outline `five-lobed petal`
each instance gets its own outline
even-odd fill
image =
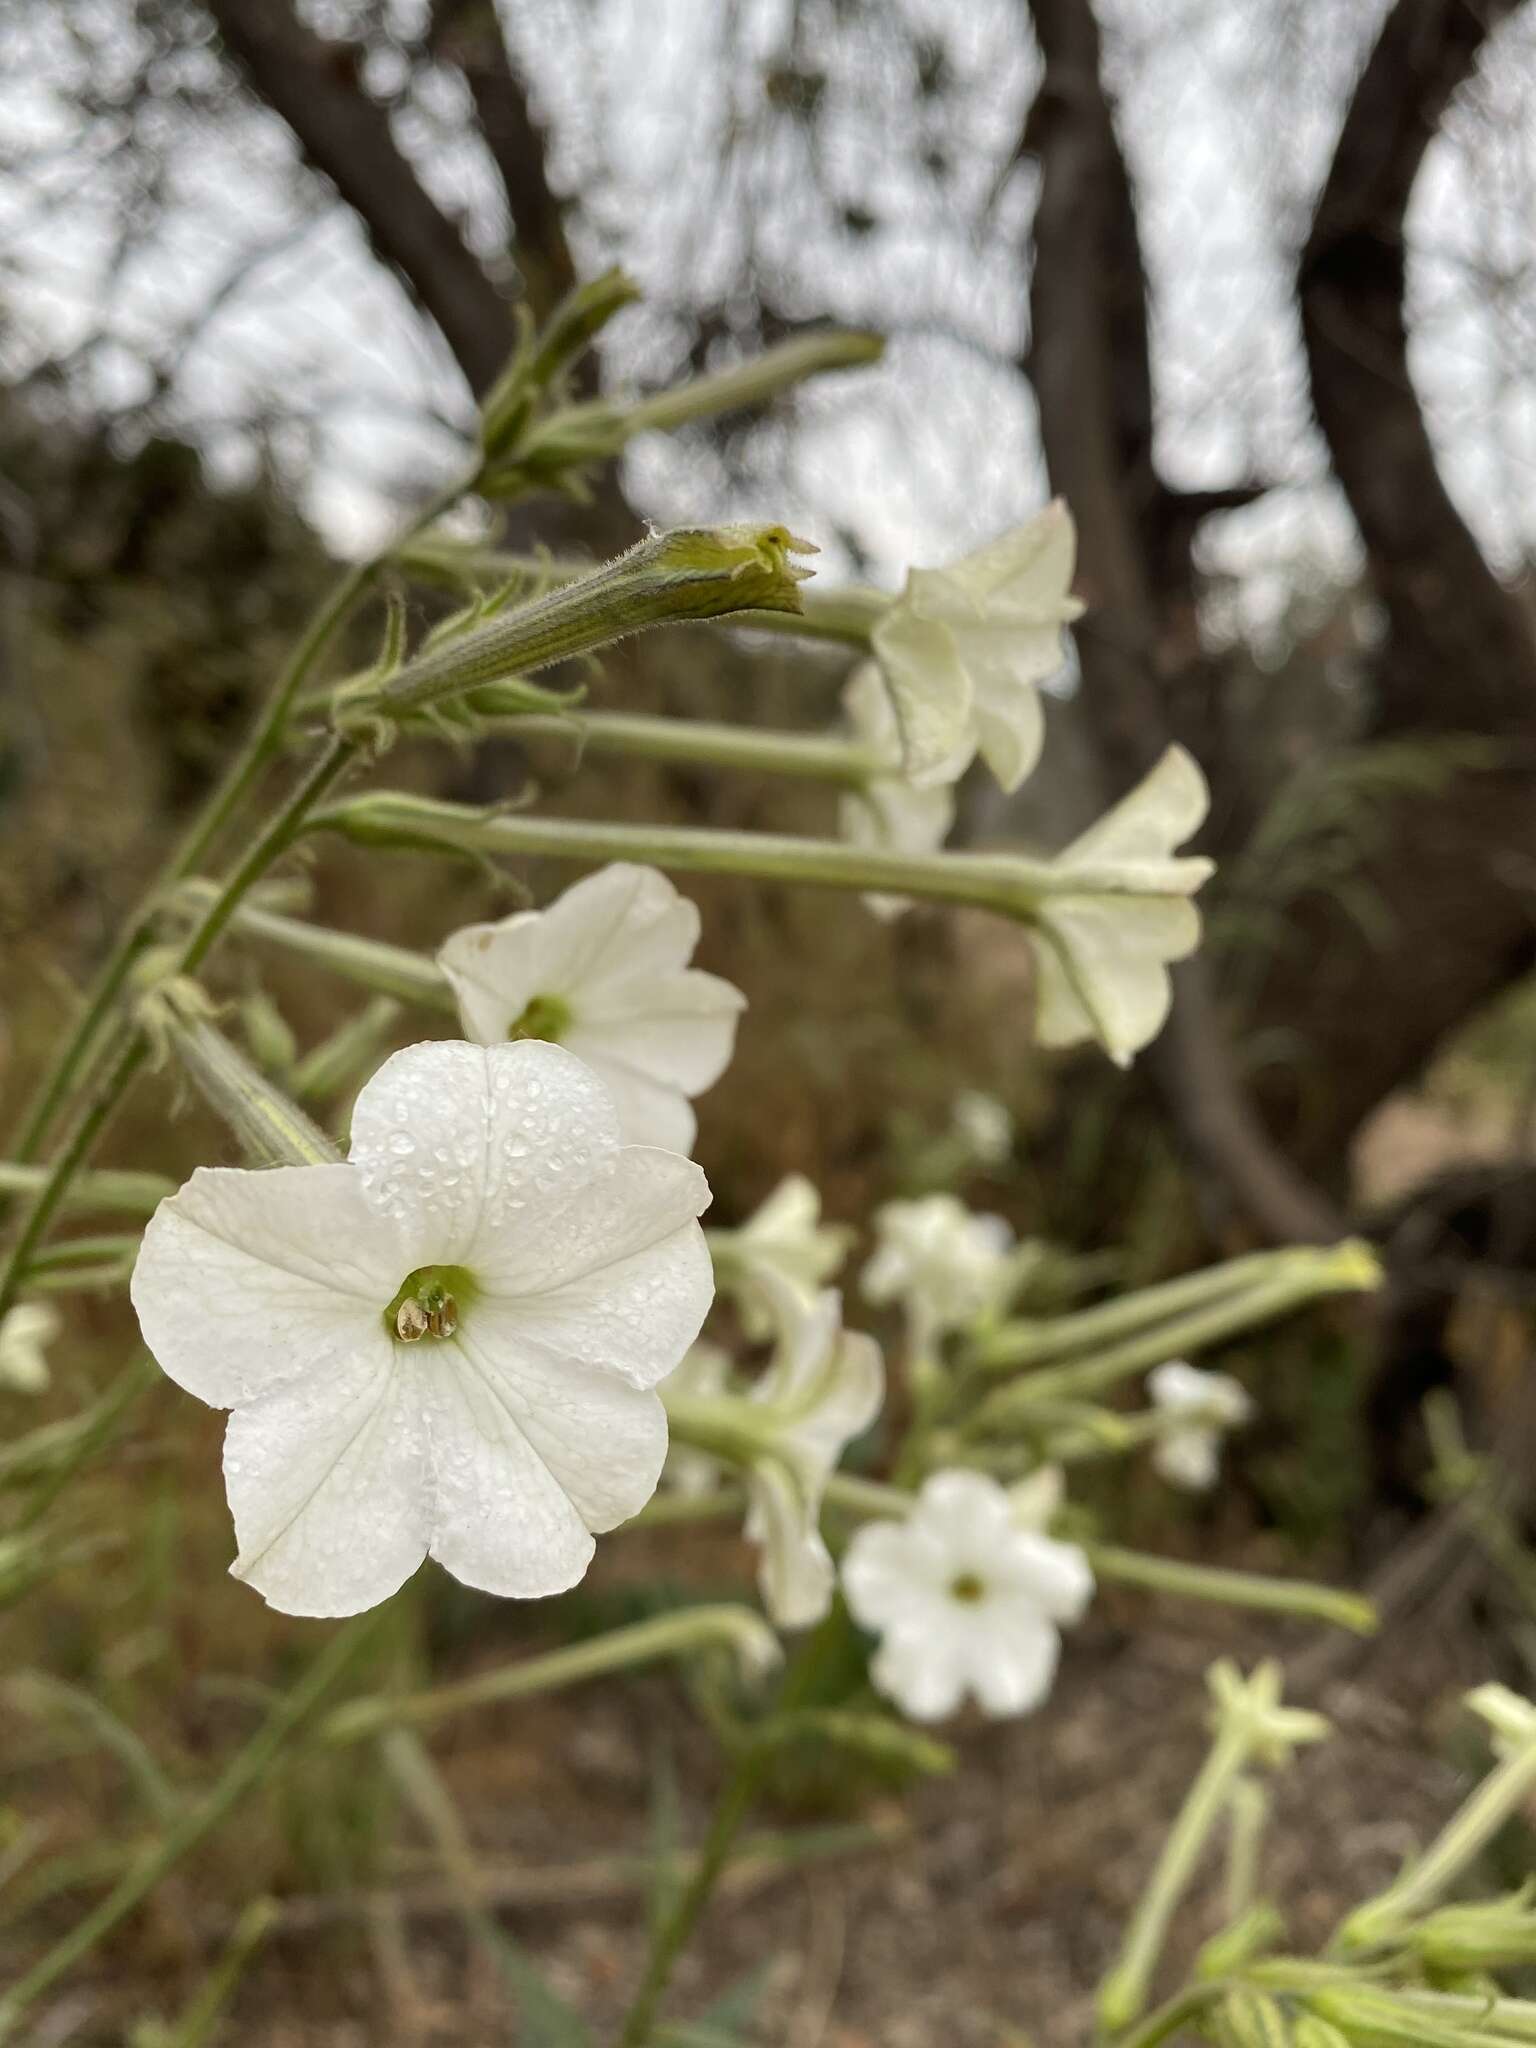
[[[685,1158],[622,1144],[616,1109],[600,1080],[567,1050],[529,1040],[486,1047],[450,1042],[411,1047],[387,1060],[358,1097],[348,1164],[250,1171],[202,1168],[150,1221],[133,1278],[132,1295],[147,1342],[168,1376],[211,1405],[231,1408],[225,1472],[240,1550],[234,1569],[284,1611],[328,1616],[356,1612],[390,1595],[430,1553],[469,1585],[526,1598],[561,1591],[582,1577],[598,1534],[637,1512],[654,1489],[667,1448],[664,1412],[653,1390],[695,1338],[714,1290],[699,1218],[710,1197],[702,1173]],[[465,1276],[454,1334],[398,1343],[383,1313],[409,1274],[443,1267]]]
[[[1155,1469],[1169,1484],[1191,1491],[1209,1491],[1218,1476],[1223,1431],[1246,1424],[1254,1413],[1254,1403],[1242,1384],[1229,1375],[1197,1369],[1183,1360],[1169,1360],[1148,1375],[1148,1390],[1155,1408],[1176,1419],[1175,1424],[1156,1440],[1151,1458]]]
[[[868,1523],[852,1538],[842,1564],[843,1590],[855,1620],[882,1639],[871,1665],[872,1681],[914,1720],[938,1720],[954,1712],[969,1693],[992,1716],[1024,1714],[1043,1702],[1055,1677],[1062,1626],[1079,1620],[1093,1592],[1093,1575],[1083,1551],[1022,1523],[1005,1489],[985,1474],[950,1469],[929,1477],[904,1521]]]
[[[691,1099],[713,1085],[729,1062],[744,997],[729,982],[689,966],[701,929],[697,910],[657,869],[617,862],[581,879],[543,910],[518,912],[498,922],[467,926],[448,938],[436,957],[458,1001],[465,1033],[480,1044],[499,1044],[512,1036],[551,1037],[591,1065],[615,1097],[626,1140],[689,1153],[697,1129]]]

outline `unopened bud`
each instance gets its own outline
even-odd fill
[[[1249,1986],[1237,1986],[1220,2002],[1213,2016],[1212,2031],[1221,2048],[1293,2048],[1294,2037],[1289,2019],[1278,2001],[1268,1994]]]

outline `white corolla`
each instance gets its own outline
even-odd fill
[[[1171,1360],[1151,1371],[1147,1385],[1153,1403],[1173,1424],[1155,1443],[1151,1459],[1155,1468],[1168,1483],[1192,1491],[1210,1490],[1218,1475],[1223,1434],[1250,1421],[1254,1412],[1253,1400],[1239,1382],[1229,1375],[1201,1370],[1182,1360]]]
[[[389,1058],[356,1099],[349,1162],[262,1170],[200,1169],[148,1224],[131,1289],[146,1342],[168,1376],[205,1403],[230,1410],[223,1469],[239,1547],[233,1571],[288,1613],[344,1616],[388,1598],[429,1554],[468,1585],[527,1598],[559,1592],[583,1577],[599,1533],[633,1516],[654,1491],[667,1448],[665,1413],[654,1390],[695,1339],[714,1289],[699,1217],[710,1197],[701,1170],[674,1152],[623,1144],[613,1099],[595,1073],[565,1049],[532,1041],[486,1047],[452,1041],[414,1046]]]
[[[870,1669],[874,1685],[913,1719],[932,1722],[952,1714],[969,1694],[992,1716],[1022,1715],[1041,1705],[1051,1689],[1059,1659],[1061,1626],[1080,1620],[1094,1589],[1092,1570],[1080,1547],[1051,1539],[1039,1524],[1052,1508],[1051,1488],[1013,1497],[992,1477],[954,1468],[930,1476],[905,1519],[867,1523],[851,1540],[842,1563],[842,1585],[853,1618],[881,1638]]]
[[[657,869],[618,862],[582,879],[543,909],[459,929],[444,943],[436,958],[456,997],[466,1036],[487,1046],[512,1040],[543,1040],[564,1045],[597,1071],[614,1096],[627,1140],[687,1153],[693,1146],[697,1122],[690,1101],[716,1082],[730,1060],[744,997],[731,983],[689,965],[700,935],[699,911]]]

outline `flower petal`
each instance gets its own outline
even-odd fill
[[[903,601],[897,601],[874,628],[870,639],[890,692],[902,741],[904,766],[909,779],[922,788],[955,781],[974,754],[975,738],[971,724],[972,688],[948,627],[916,616]]]
[[[651,1079],[598,1053],[584,1042],[571,1048],[586,1060],[605,1085],[615,1105],[624,1142],[629,1146],[658,1149],[688,1157],[692,1152],[697,1133],[697,1117],[687,1096],[672,1086]]]
[[[454,932],[438,951],[437,964],[452,988],[466,1034],[479,1044],[500,1044],[536,994],[550,992],[543,987],[543,918],[540,912],[523,911],[499,921],[471,925]]]
[[[330,1361],[327,1370],[253,1400],[232,1415],[225,1435],[224,1471],[240,1551],[231,1572],[250,1583],[279,1611],[310,1616],[340,1616],[359,1612],[389,1597],[417,1569],[427,1551],[429,1520],[427,1445],[416,1379],[381,1326],[376,1337],[350,1356]]]
[[[886,1634],[870,1665],[870,1677],[877,1690],[895,1701],[911,1719],[929,1723],[947,1718],[959,1708],[967,1685],[968,1665],[963,1653],[958,1653],[949,1628],[901,1626]]]
[[[1199,912],[1187,898],[1128,895],[1057,897],[1041,908],[1036,951],[1036,1039],[1046,1047],[1065,1047],[1094,1037],[1117,1064],[1124,1066],[1162,1030],[1172,1000],[1168,964],[1186,957],[1198,948],[1201,930]]]
[[[551,992],[590,999],[594,994],[635,978],[649,978],[686,967],[698,942],[700,923],[697,908],[656,868],[630,863],[613,863],[580,880],[540,913],[546,935],[542,965]]]
[[[1086,1555],[1078,1545],[1058,1541],[1034,1531],[1016,1530],[994,1565],[993,1578],[1006,1591],[1004,1596],[1043,1613],[1053,1622],[1072,1623],[1080,1619],[1095,1591],[1095,1580]]]
[[[831,1558],[816,1522],[788,1474],[778,1463],[766,1462],[753,1472],[744,1534],[761,1548],[758,1581],[767,1613],[777,1626],[791,1630],[811,1626],[828,1612],[836,1576]]]
[[[745,996],[725,979],[691,968],[663,976],[649,976],[587,992],[565,1042],[573,1052],[601,1066],[612,1059],[694,1096],[714,1083],[728,1065]]]
[[[547,1241],[564,1218],[613,1167],[619,1148],[618,1114],[600,1079],[577,1057],[555,1045],[531,1040],[482,1046],[448,1040],[417,1045],[391,1055],[362,1090],[353,1111],[351,1153],[367,1199],[376,1211],[398,1222],[412,1243],[411,1265],[445,1263],[492,1267],[524,1232]]]
[[[989,1606],[987,1628],[976,1630],[968,1640],[967,1683],[986,1713],[997,1717],[1022,1715],[1041,1705],[1050,1692],[1060,1658],[1060,1637],[1056,1628],[1037,1611],[1021,1604],[1015,1611],[1005,1613]]]
[[[946,1602],[943,1589],[951,1575],[946,1558],[933,1539],[907,1521],[866,1522],[850,1539],[841,1562],[841,1578],[849,1610],[860,1626],[879,1633],[909,1622],[916,1624],[932,1618]]]
[[[355,1170],[339,1164],[255,1170],[200,1168],[177,1194],[161,1202],[145,1232],[131,1282],[131,1295],[146,1342],[164,1371],[184,1389],[213,1406],[228,1407],[261,1395],[351,1352],[382,1326],[380,1318],[406,1271],[397,1227],[368,1206]]]

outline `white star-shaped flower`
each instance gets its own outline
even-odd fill
[[[868,1523],[855,1534],[842,1560],[842,1585],[853,1618],[882,1639],[870,1668],[874,1685],[914,1720],[937,1721],[953,1713],[969,1693],[992,1716],[1022,1715],[1041,1705],[1050,1690],[1060,1656],[1060,1626],[1079,1620],[1094,1590],[1092,1571],[1081,1548],[1045,1536],[993,1478],[968,1470],[947,1470],[928,1478],[905,1520]]]
[[[699,1217],[710,1196],[701,1171],[676,1153],[622,1144],[614,1103],[598,1076],[565,1049],[534,1042],[485,1047],[445,1041],[411,1047],[389,1058],[356,1099],[349,1163],[253,1171],[201,1168],[150,1220],[132,1279],[132,1296],[148,1346],[171,1379],[210,1405],[231,1409],[223,1465],[239,1548],[233,1570],[284,1612],[340,1616],[373,1606],[396,1590],[429,1553],[467,1585],[527,1598],[560,1592],[583,1577],[599,1533],[633,1516],[654,1491],[666,1451],[666,1416],[654,1389],[694,1341],[714,1290]]]
[[[875,1214],[876,1248],[863,1270],[861,1285],[866,1299],[877,1304],[900,1301],[919,1342],[927,1342],[977,1320],[1001,1306],[1013,1273],[1014,1233],[1002,1216],[973,1213],[953,1194],[939,1193],[915,1199],[886,1202]]]
[[[543,909],[461,929],[446,941],[436,958],[457,999],[466,1035],[482,1044],[535,1038],[562,1044],[595,1069],[614,1095],[627,1141],[688,1153],[694,1143],[696,1121],[690,1100],[714,1084],[730,1060],[744,996],[724,979],[689,967],[701,931],[698,911],[658,870],[618,862],[584,878]]]
[[[1217,1478],[1223,1432],[1249,1422],[1254,1412],[1253,1401],[1241,1384],[1229,1375],[1196,1369],[1183,1360],[1171,1360],[1156,1368],[1148,1377],[1148,1391],[1157,1410],[1189,1419],[1157,1439],[1151,1456],[1154,1467],[1169,1484],[1193,1491],[1210,1490]]]
[[[871,775],[860,788],[847,790],[839,801],[839,826],[843,838],[857,846],[910,854],[928,854],[943,846],[955,819],[955,799],[950,782],[920,788],[904,770],[902,740],[889,692],[876,665],[867,663],[856,670],[843,691],[843,706],[853,739],[885,765],[885,771]],[[865,904],[879,917],[892,919],[910,906],[910,899],[876,892],[865,895]]]
[[[10,1309],[0,1322],[0,1390],[29,1394],[45,1391],[51,1382],[45,1350],[58,1336],[63,1323],[58,1310],[48,1302],[24,1302]]]
[[[1058,857],[1054,864],[1063,873],[1082,875],[1082,890],[1043,898],[1038,908],[1036,1035],[1042,1044],[1056,1048],[1095,1038],[1121,1067],[1157,1035],[1167,1017],[1172,994],[1167,965],[1191,954],[1200,942],[1200,918],[1191,898],[1215,870],[1204,857],[1173,858],[1173,849],[1195,833],[1207,814],[1210,798],[1200,769],[1186,750],[1172,746],[1138,786]]]
[[[774,1283],[785,1281],[808,1303],[841,1266],[857,1233],[848,1225],[821,1222],[821,1195],[813,1183],[803,1174],[793,1173],[786,1176],[745,1223],[733,1230],[710,1233],[721,1286],[735,1295],[747,1336],[756,1341],[773,1333],[782,1296]]]
[[[879,1346],[870,1336],[843,1328],[840,1295],[827,1289],[808,1304],[797,1296],[785,1301],[781,1314],[782,1334],[770,1365],[749,1396],[772,1412],[775,1428],[772,1453],[751,1468],[745,1535],[760,1546],[759,1585],[769,1617],[781,1628],[804,1628],[819,1620],[829,1609],[836,1573],[818,1523],[827,1482],[847,1444],[869,1427],[879,1412],[884,1394],[884,1364]]]
[[[1005,790],[1017,789],[1037,761],[1043,736],[1043,719],[1036,686],[1063,664],[1062,631],[1083,609],[1069,594],[1075,559],[1075,529],[1065,506],[1056,500],[1032,520],[943,570],[909,570],[905,589],[873,630],[871,643],[892,697],[910,779],[923,788],[953,782],[979,751]]]

